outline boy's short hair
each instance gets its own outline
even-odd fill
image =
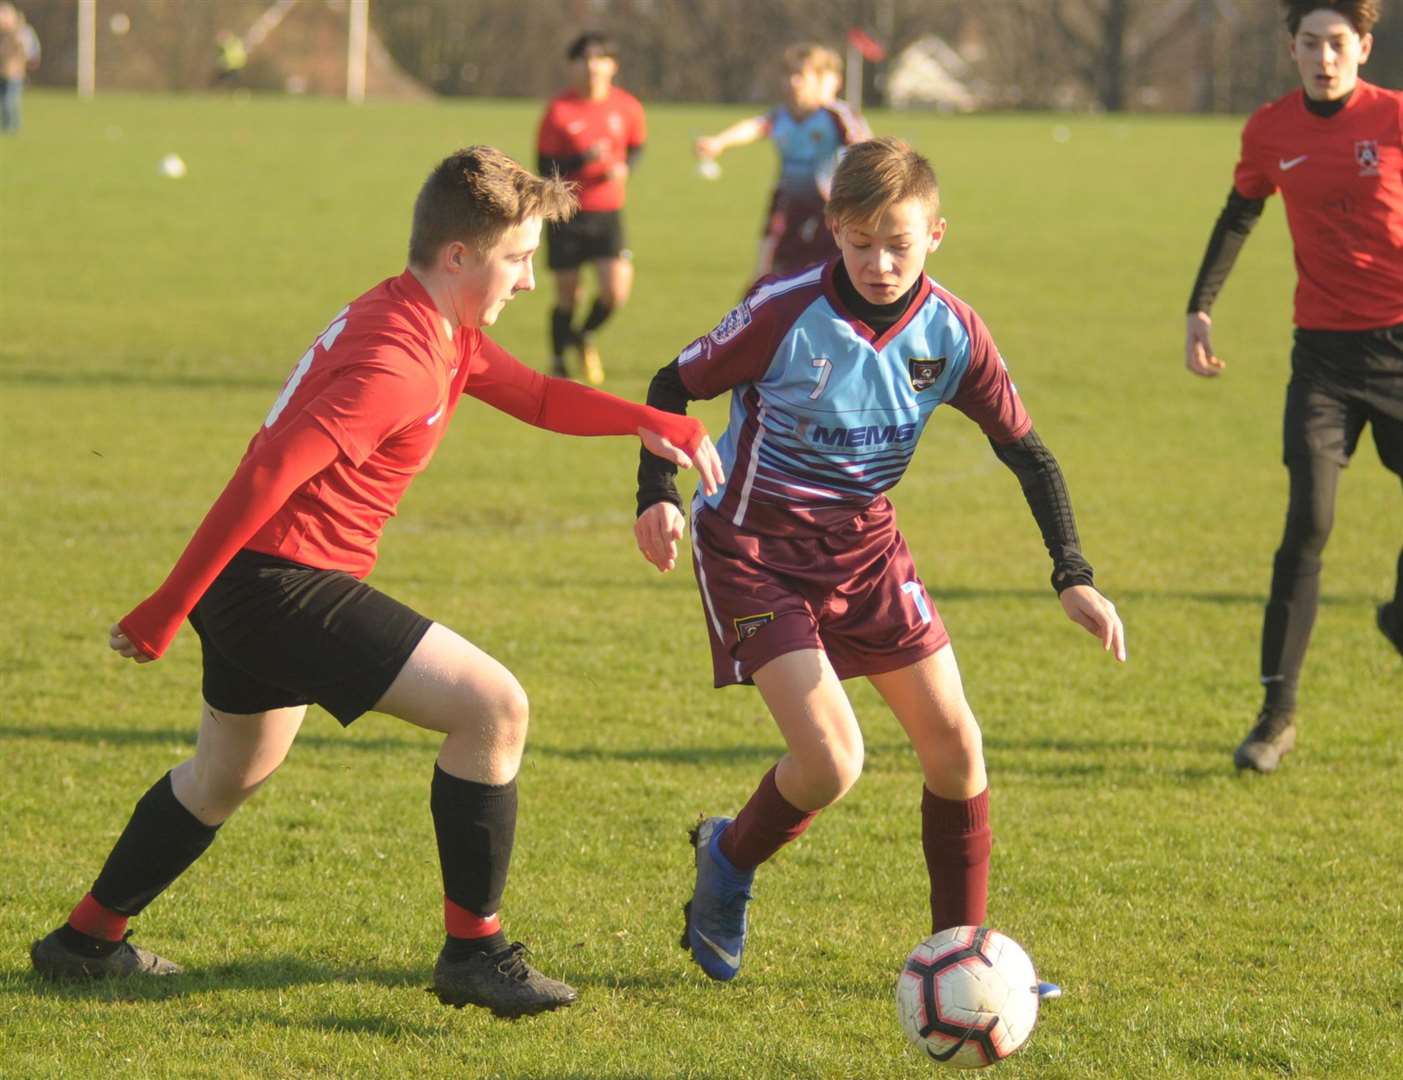
[[[569,46],[566,53],[567,59],[574,61],[582,59],[591,51],[604,56],[617,60],[618,56],[618,51],[616,43],[603,33],[592,31],[587,31],[575,38]]]
[[[810,42],[791,45],[784,50],[783,63],[787,74],[794,75],[812,67],[823,73],[842,74],[843,67],[841,58],[836,51],[819,44]]]
[[[1281,0],[1285,13],[1286,25],[1290,34],[1295,36],[1303,19],[1313,11],[1324,9],[1335,11],[1349,21],[1359,36],[1370,33],[1380,16],[1380,6],[1377,0]]]
[[[938,216],[940,206],[938,180],[930,162],[907,143],[894,137],[881,137],[860,142],[849,147],[834,173],[826,212],[830,221],[838,225],[865,224],[874,222],[893,205],[913,198],[919,200],[932,223]]]
[[[533,216],[548,222],[567,220],[578,208],[574,187],[556,177],[544,178],[534,175],[498,149],[482,144],[459,150],[442,161],[430,174],[416,198],[409,249],[410,265],[429,268],[444,245],[458,240],[484,253],[491,249],[506,231]]]

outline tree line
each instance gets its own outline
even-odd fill
[[[859,26],[894,54],[926,35],[937,35],[963,57],[965,76],[990,108],[1093,108],[1105,110],[1246,111],[1296,85],[1276,0],[824,0],[424,0],[369,0],[372,28],[400,69],[438,94],[544,98],[566,80],[564,50],[581,29],[601,29],[619,41],[622,64],[621,82],[646,100],[748,102],[774,100],[782,89],[777,55],[789,43],[812,39],[842,49],[847,29]],[[268,9],[272,0],[100,0],[98,50],[100,81],[117,88],[190,89],[207,85],[215,38],[222,29],[242,33]],[[76,0],[21,0],[20,5],[45,42],[45,63],[35,81],[61,84],[72,79],[76,50]],[[1399,10],[1380,23],[1366,77],[1387,86],[1403,86],[1403,0],[1394,0]],[[307,31],[315,14],[322,46],[334,54],[339,44],[324,28],[346,12],[346,0],[298,0],[268,45]],[[888,65],[866,65],[864,101],[882,104]],[[256,87],[277,87],[277,65],[251,63],[249,77]]]

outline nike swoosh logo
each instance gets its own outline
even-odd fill
[[[426,420],[426,426],[432,426],[443,414],[447,405],[444,405]]]
[[[1281,171],[1288,171],[1307,160],[1308,155],[1302,155],[1292,159],[1283,159],[1279,160],[1279,167]]]
[[[695,929],[696,936],[721,959],[732,967],[739,967],[741,961],[739,955],[728,952],[700,931]]]

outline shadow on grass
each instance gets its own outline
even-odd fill
[[[97,387],[104,386],[152,386],[182,389],[261,389],[276,388],[277,380],[269,377],[236,376],[191,372],[156,372],[140,370],[88,369],[22,369],[11,371],[0,371],[0,385]]]
[[[196,742],[195,728],[172,730],[119,728],[98,728],[67,725],[37,724],[31,727],[0,725],[0,739],[28,739],[91,744],[107,743],[117,746],[181,743],[193,748]],[[332,749],[371,750],[404,749],[421,750],[432,749],[434,745],[430,739],[419,741],[384,736],[362,737],[351,735],[322,735],[304,732],[295,739],[298,746]]]
[[[771,761],[782,751],[777,743],[726,747],[629,748],[563,747],[528,745],[528,754],[569,761],[674,762],[684,764],[710,765],[757,760]],[[117,746],[184,744],[193,749],[196,739],[194,730],[169,730],[43,725],[28,727],[0,724],[0,739],[25,739],[92,744],[106,743]],[[296,746],[359,751],[409,750],[422,751],[434,748],[431,739],[417,741],[384,736],[360,737],[349,735],[298,734]]]
[[[1232,773],[1229,760],[1231,745],[1211,740],[1162,740],[1091,738],[1042,738],[1011,740],[985,734],[984,747],[995,755],[990,768],[1002,776],[1016,776],[1083,783],[1087,780],[1115,780],[1164,783],[1219,781]]]
[[[89,982],[51,982],[28,971],[17,980],[0,982],[0,994],[15,996],[37,995],[51,999],[119,1002],[158,1001],[232,990],[274,990],[306,985],[368,983],[396,989],[426,987],[431,977],[431,963],[411,968],[380,966],[368,963],[338,966],[291,956],[278,956],[246,961],[236,961],[188,971],[182,975],[157,978],[135,978]]]
[[[1190,591],[1171,589],[1147,589],[1127,588],[1112,590],[1112,597],[1118,605],[1155,602],[1190,603],[1226,606],[1249,606],[1261,609],[1268,599],[1264,592]],[[938,604],[942,599],[959,600],[1026,600],[1044,603],[1052,595],[1047,589],[981,588],[959,586],[945,587],[927,582],[927,588]],[[1376,605],[1381,598],[1367,593],[1323,593],[1318,600],[1321,606]]]
[[[1221,779],[1228,771],[1224,763],[1232,747],[1213,741],[1048,738],[1013,740],[985,733],[984,747],[998,754],[996,765],[1001,774],[1072,780],[1118,777],[1187,780]],[[569,762],[659,763],[701,767],[772,763],[784,751],[777,738],[774,742],[716,747],[611,747],[528,745],[528,755]],[[136,729],[102,729],[73,726],[0,726],[0,743],[9,738],[120,746],[184,744],[194,749],[195,732]],[[433,742],[397,738],[299,734],[297,746],[358,752],[396,750],[428,751]],[[909,748],[905,742],[867,744],[867,771],[884,773],[894,761],[904,770]],[[1210,759],[1212,764],[1182,763],[1184,755]]]

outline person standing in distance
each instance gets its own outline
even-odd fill
[[[833,257],[838,253],[824,215],[833,173],[844,148],[872,135],[864,119],[836,97],[842,82],[842,63],[836,52],[820,45],[808,43],[790,46],[783,53],[786,101],[765,114],[740,121],[714,135],[698,137],[694,150],[702,164],[715,162],[725,151],[770,137],[780,157],[780,172],[772,194],[758,250],[753,281],[770,274],[785,276]]]
[[[969,306],[926,276],[924,265],[945,234],[936,177],[928,161],[903,141],[882,137],[854,145],[836,169],[827,213],[840,255],[799,275],[762,282],[709,333],[696,339],[650,383],[649,404],[681,414],[689,402],[731,391],[730,423],[718,446],[729,480],[714,495],[699,491],[691,506],[693,561],[711,648],[715,687],[755,684],[788,748],[734,817],[709,816],[694,831],[695,887],[686,907],[682,945],[710,978],[727,982],[739,973],[747,935],[747,909],[756,868],[805,831],[820,811],[842,798],[859,778],[864,756],[862,732],[841,680],[866,676],[904,728],[924,776],[920,807],[932,931],[985,920],[992,835],[981,731],[967,701],[949,635],[918,573],[886,493],[900,481],[933,414],[946,403],[980,425],[999,459],[1016,475],[1053,561],[1051,580],[1065,614],[1121,661],[1126,659],[1124,629],[1113,604],[1094,587],[1059,464],[1038,436],[986,326]],[[635,537],[642,555],[663,573],[674,567],[684,522],[671,464],[646,451],[640,459]]]
[[[552,374],[567,374],[567,350],[578,352],[581,376],[593,386],[604,381],[604,370],[595,339],[596,333],[629,298],[635,273],[625,239],[622,212],[630,177],[645,147],[646,127],[643,108],[635,97],[612,84],[618,70],[617,48],[611,40],[600,33],[585,33],[576,38],[566,51],[572,70],[572,86],[549,102],[538,132],[538,171],[545,176],[555,174],[578,185],[581,211],[570,220],[551,223],[547,230],[547,261],[555,280],[555,303],[551,313],[550,336]],[[579,327],[573,322],[584,290],[580,272],[586,263],[593,265],[597,284],[597,296]]]
[[[1229,199],[1215,226],[1189,299],[1185,345],[1186,367],[1196,376],[1216,378],[1226,370],[1211,341],[1211,308],[1268,197],[1279,191],[1283,197],[1297,265],[1294,341],[1283,423],[1284,461],[1290,478],[1284,535],[1276,553],[1261,637],[1261,680],[1266,693],[1255,723],[1233,754],[1237,768],[1272,773],[1296,744],[1298,683],[1317,609],[1323,550],[1331,530],[1339,478],[1369,425],[1383,465],[1403,479],[1403,94],[1361,80],[1358,69],[1369,59],[1379,7],[1375,0],[1283,0],[1290,47],[1303,87],[1258,109],[1247,122]],[[1377,606],[1376,623],[1391,646],[1403,654],[1403,551],[1399,553],[1394,598]]]
[[[29,71],[38,66],[41,54],[39,39],[33,28],[13,4],[5,0],[0,5],[0,133],[17,134],[21,126],[23,89]]]
[[[447,157],[427,177],[414,206],[408,268],[341,308],[301,357],[232,476],[162,586],[110,629],[110,648],[142,664],[161,657],[187,615],[202,643],[203,705],[195,755],[166,774],[142,797],[96,880],[62,925],[31,947],[35,971],[54,979],[174,975],[180,966],[126,942],[127,924],[209,848],[222,825],[282,763],[312,702],[348,725],[367,710],[380,711],[445,735],[432,776],[430,802],[442,872],[446,940],[433,971],[433,989],[445,1005],[478,1005],[507,1018],[571,1005],[577,992],[528,965],[521,943],[508,943],[498,917],[516,830],[518,772],[527,726],[527,696],[507,668],[464,638],[367,585],[383,528],[414,476],[426,467],[465,394],[546,430],[578,435],[639,434],[649,450],[683,466],[695,461],[709,490],[721,480],[718,458],[700,425],[526,368],[484,334],[514,295],[534,288],[532,261],[543,222],[569,216],[574,197],[559,178],[539,179],[493,147],[473,146]]]

